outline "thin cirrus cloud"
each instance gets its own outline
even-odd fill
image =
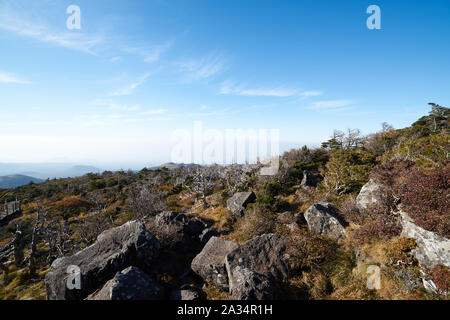
[[[123,96],[132,94],[139,86],[143,85],[150,75],[148,72],[147,74],[146,74],[142,76],[132,83],[120,88],[117,88],[113,91],[108,94],[108,96]]]
[[[137,104],[135,105],[126,105],[120,104],[112,100],[97,99],[91,102],[91,104],[98,106],[102,106],[107,107],[112,110],[119,111],[136,111],[141,110],[141,106]]]
[[[186,74],[188,80],[206,80],[211,79],[225,69],[227,64],[227,59],[221,54],[215,53],[211,53],[205,57],[198,59],[193,59],[184,61],[179,64],[180,71]]]
[[[307,98],[319,96],[324,94],[324,92],[322,91],[304,91],[306,92],[302,92],[298,95],[302,98]]]
[[[255,96],[266,97],[292,97],[297,96],[303,99],[319,96],[323,94],[323,91],[301,91],[297,89],[283,86],[280,86],[272,88],[248,88],[242,85],[236,85],[231,81],[224,81],[221,86],[219,93],[225,95]]]
[[[350,107],[350,106],[354,104],[354,100],[328,100],[326,101],[320,101],[312,103],[308,108],[308,109],[321,110],[333,110]]]
[[[164,53],[165,53],[171,49],[174,43],[174,40],[170,40],[166,42],[158,45],[154,45],[148,48],[130,47],[125,47],[124,50],[125,52],[134,54],[138,55],[142,57],[144,62],[152,63],[158,61]]]
[[[155,109],[142,112],[141,113],[141,114],[146,115],[160,115],[164,113],[165,113],[166,110],[161,108],[159,109]]]
[[[30,38],[34,40],[70,49],[79,51],[93,55],[96,55],[96,47],[103,41],[103,37],[98,35],[94,36],[88,36],[82,33],[75,33],[67,31],[63,32],[57,32],[40,17],[39,22],[34,21],[29,17],[24,16],[20,11],[15,9],[7,2],[6,2],[0,6],[0,29],[4,30],[19,36]]]
[[[9,73],[4,72],[0,72],[0,83],[4,83],[21,84],[31,84],[31,82],[20,77],[16,75]]]
[[[297,95],[300,92],[296,89],[292,89],[283,87],[269,88],[246,88],[242,86],[236,86],[229,82],[224,82],[220,89],[220,94],[232,95],[251,96],[277,97],[289,97]]]

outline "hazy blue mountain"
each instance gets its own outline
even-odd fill
[[[43,180],[36,178],[24,175],[10,175],[6,176],[1,176],[0,179],[0,189],[5,189],[18,187],[24,185],[25,185],[31,182],[36,183],[43,182]]]

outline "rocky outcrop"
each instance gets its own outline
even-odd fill
[[[252,192],[238,192],[240,193],[235,193],[231,198],[227,200],[227,209],[231,211],[234,215],[243,215],[245,209],[249,203],[253,203],[256,199],[256,195]]]
[[[216,285],[224,289],[228,289],[228,278],[225,263],[225,256],[238,247],[238,244],[230,241],[226,241],[216,237],[212,237],[208,242],[200,253],[193,259],[191,266],[192,270],[203,279],[207,283]]]
[[[328,236],[336,239],[341,240],[345,238],[345,222],[340,218],[338,210],[330,203],[315,203],[305,212],[304,216],[307,222],[308,226],[310,230],[317,234],[322,235]]]
[[[162,212],[155,217],[155,231],[159,237],[167,240],[162,243],[165,244],[169,244],[171,248],[180,253],[198,252],[201,248],[201,236],[204,230],[208,228],[209,224],[203,219],[196,217],[192,217],[182,213],[169,211],[167,212]]]
[[[129,267],[124,270],[116,274],[114,278],[110,280],[99,290],[88,297],[87,300],[159,300],[163,298],[163,288],[146,274],[136,267]]]
[[[432,232],[426,230],[416,225],[406,212],[400,212],[402,227],[402,237],[414,238],[417,244],[417,248],[412,252],[421,265],[425,266],[429,269],[431,269],[437,265],[442,265],[450,267],[450,240]]]
[[[281,283],[288,277],[289,269],[285,252],[287,243],[287,239],[278,235],[272,234],[266,234],[251,240],[240,246],[228,254],[225,261],[228,276],[230,292],[234,299],[243,299],[244,296],[250,299],[254,299],[262,297],[279,297],[283,294],[277,284]]]
[[[301,182],[301,186],[302,188],[309,187],[316,187],[317,185],[317,180],[313,173],[308,170],[304,170],[303,173],[303,177]]]
[[[360,191],[356,199],[356,205],[359,210],[363,211],[370,208],[372,206],[381,201],[381,185],[374,180],[370,178],[369,182],[364,185]]]
[[[80,300],[85,298],[111,279],[119,272],[130,266],[134,266],[146,271],[150,269],[154,261],[157,257],[160,245],[157,239],[153,237],[145,227],[143,223],[138,221],[131,221],[121,226],[105,231],[99,235],[95,243],[72,256],[56,259],[52,264],[50,268],[50,272],[46,275],[45,280],[48,300]],[[71,290],[67,285],[68,279],[71,274],[67,273],[75,268],[80,270],[75,276],[79,276],[80,284],[79,288],[71,286]]]

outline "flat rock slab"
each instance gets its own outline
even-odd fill
[[[117,273],[115,277],[107,282],[102,288],[87,298],[87,300],[159,300],[163,298],[163,288],[153,279],[136,267],[130,267],[118,273]]]
[[[207,243],[199,254],[193,259],[191,266],[192,270],[203,279],[207,283],[216,285],[224,289],[228,289],[228,278],[225,263],[225,258],[230,252],[239,247],[239,245],[233,242],[224,240],[217,237],[212,237]]]
[[[135,266],[145,271],[149,270],[157,257],[160,245],[157,239],[153,237],[145,227],[143,223],[138,221],[131,221],[121,226],[105,231],[99,235],[95,243],[71,256],[57,259],[51,264],[50,272],[46,275],[45,280],[48,300],[80,300],[84,299],[115,276],[116,273],[121,271],[130,266]],[[79,277],[80,280],[78,285],[68,287],[68,277]],[[68,270],[79,267],[79,273],[75,274],[69,274]]]
[[[252,192],[238,192],[240,193],[235,193],[231,198],[227,200],[227,209],[231,211],[233,214],[237,215],[241,215],[243,214],[243,210],[247,207],[248,204],[253,203],[256,199],[256,195]]]

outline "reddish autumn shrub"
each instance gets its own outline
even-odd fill
[[[449,191],[450,181],[450,162],[446,167],[437,168],[430,172],[426,173],[417,169],[411,170],[403,184],[399,187],[401,194],[401,202],[405,209],[417,225],[425,229],[439,234],[450,239],[450,195]]]
[[[437,265],[430,272],[434,283],[435,283],[437,288],[442,292],[450,292],[450,268],[441,265]]]
[[[394,185],[398,184],[401,177],[405,177],[411,168],[414,164],[413,162],[401,160],[402,161],[392,160],[390,161],[384,162],[374,167],[370,174],[370,178],[371,178],[384,185],[393,187]]]
[[[88,211],[92,206],[92,204],[88,201],[78,197],[74,196],[70,196],[68,197],[67,197],[62,200],[55,203],[55,208],[58,212],[62,213],[63,217],[66,218],[70,217],[77,216],[82,212],[84,211]]]
[[[359,228],[353,231],[352,237],[357,243],[361,245],[376,240],[389,240],[395,237],[400,235],[402,229],[397,217],[393,216],[394,215],[380,214],[375,220],[371,220],[366,223]]]

